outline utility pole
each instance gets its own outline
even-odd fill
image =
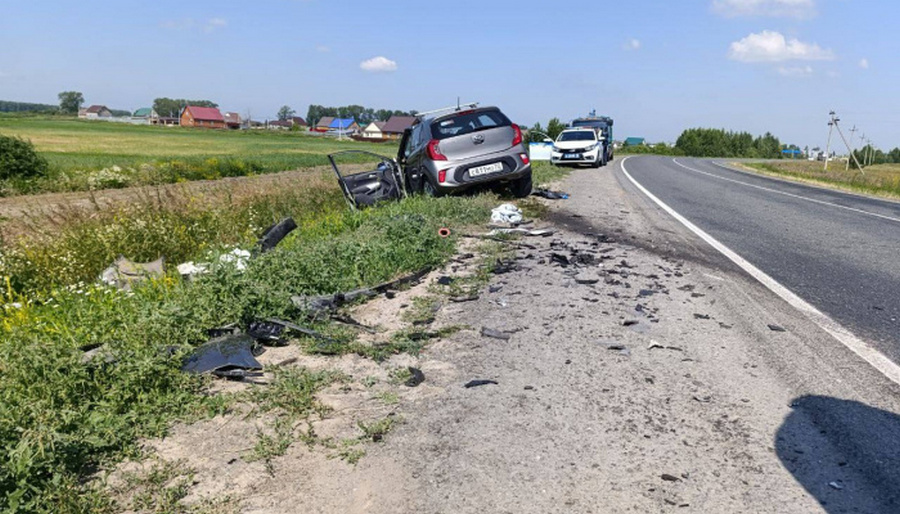
[[[861,173],[865,174],[864,173],[859,165],[859,163],[856,159],[855,155],[853,155],[852,150],[849,145],[839,126],[840,117],[839,119],[835,114],[833,110],[830,114],[831,116],[831,124],[836,128],[850,155],[847,162],[847,170],[849,170],[849,164],[850,158],[854,159]],[[826,158],[826,171],[827,169],[827,156]]]
[[[830,144],[832,136],[834,125],[835,112],[831,110],[829,114],[832,120],[828,122],[829,129],[829,133],[826,148],[825,156],[824,171],[828,171],[828,164],[830,156]]]
[[[856,160],[855,154],[852,148],[853,146],[853,142],[855,134],[858,130],[855,125],[850,129],[851,136],[850,139],[850,154],[853,159]],[[848,158],[845,172],[846,171],[849,171],[850,158]],[[859,166],[858,160],[856,165]],[[863,168],[858,168],[861,170]]]

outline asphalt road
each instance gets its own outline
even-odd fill
[[[733,170],[710,160],[640,156],[627,159],[625,166],[630,175],[649,191],[690,221],[802,298],[869,343],[895,362],[900,363],[900,203],[875,199],[793,183]]]

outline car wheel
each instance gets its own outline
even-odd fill
[[[429,178],[423,175],[422,180],[422,193],[428,197],[435,198],[443,196],[443,194],[437,189]]]
[[[524,198],[529,196],[532,191],[532,172],[529,170],[527,174],[515,180],[511,181],[510,188],[513,194],[517,198]]]

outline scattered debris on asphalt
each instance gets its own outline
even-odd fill
[[[165,276],[164,263],[164,257],[151,262],[145,263],[137,263],[128,259],[123,256],[119,256],[112,264],[101,273],[100,280],[107,285],[113,286],[121,290],[130,290],[133,284],[155,278],[159,278]]]
[[[673,475],[664,473],[665,474],[662,474],[660,478],[665,481],[673,482],[677,482],[681,480],[681,479]]]
[[[471,388],[478,387],[486,385],[499,385],[498,381],[490,380],[471,380],[464,385],[465,388]]]
[[[837,481],[833,481],[828,484],[831,488],[832,488],[836,490],[843,490],[844,488],[843,484]]]
[[[695,319],[702,320],[708,320],[712,318],[709,315],[705,314],[694,313],[693,316]]]
[[[769,324],[768,327],[771,331],[780,332],[786,332],[786,329],[778,325],[773,324]]]

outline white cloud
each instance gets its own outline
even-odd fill
[[[715,12],[727,17],[752,16],[786,17],[799,18],[808,18],[815,15],[815,0],[713,0],[712,7]]]
[[[869,63],[868,59],[864,58],[859,61],[859,67],[863,69],[869,69]]]
[[[810,76],[815,72],[811,66],[807,65],[808,66],[790,67],[779,67],[777,70],[780,75],[788,77],[805,77]]]
[[[641,43],[639,39],[631,38],[623,44],[623,49],[628,50],[635,51],[641,49]]]
[[[330,52],[330,47],[323,45],[319,45],[316,47],[316,51],[321,53],[325,53]]]
[[[217,29],[226,27],[229,23],[224,18],[216,17],[208,20],[203,28],[204,32],[209,33],[213,32]]]
[[[370,72],[392,72],[397,70],[397,63],[383,56],[378,56],[364,61],[360,63],[360,68],[365,71]]]
[[[781,62],[793,60],[809,61],[828,60],[834,60],[834,52],[822,48],[814,43],[805,43],[796,39],[787,39],[780,33],[767,30],[757,34],[751,34],[741,40],[731,43],[729,55],[730,59],[742,62]]]

